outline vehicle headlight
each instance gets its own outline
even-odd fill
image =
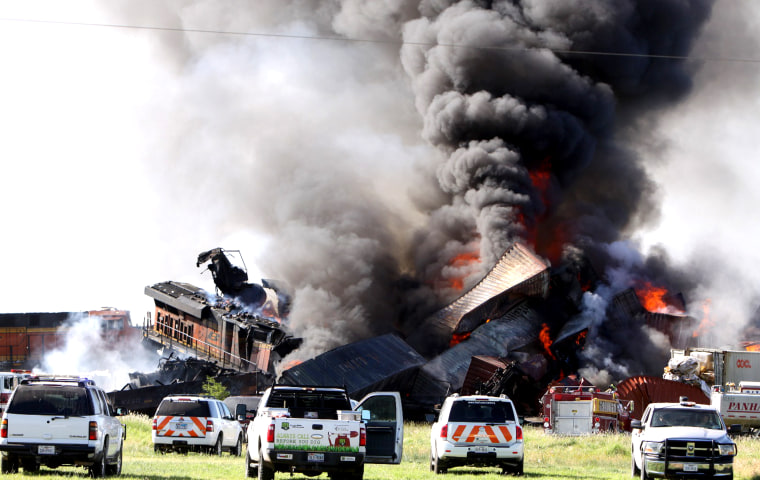
[[[735,444],[719,444],[718,446],[719,450],[719,454],[722,456],[731,455],[735,455],[736,453],[736,448]]]
[[[642,445],[642,451],[647,454],[660,454],[665,443],[660,442],[646,441]]]

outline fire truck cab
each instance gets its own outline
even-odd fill
[[[541,398],[545,434],[580,435],[605,432],[617,432],[630,429],[630,411],[632,407],[632,402],[621,402],[615,392],[603,392],[594,386],[583,385],[579,386],[551,386]]]
[[[4,372],[0,372],[0,415],[4,412],[8,404],[11,395],[16,387],[22,380],[31,376],[31,371],[27,370],[17,370],[13,370]]]

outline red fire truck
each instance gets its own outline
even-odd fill
[[[632,401],[621,401],[615,392],[601,391],[597,387],[586,385],[562,386],[551,386],[541,398],[545,434],[579,435],[606,432],[630,431],[630,412],[632,408]]]

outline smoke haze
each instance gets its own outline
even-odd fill
[[[749,148],[737,133],[753,128],[733,113],[748,95],[756,102],[756,65],[685,61],[679,56],[732,57],[735,45],[754,37],[754,27],[725,29],[731,22],[760,18],[750,5],[726,8],[707,0],[586,1],[582,10],[565,1],[257,1],[251,6],[214,1],[112,2],[108,10],[58,12],[65,20],[185,30],[124,30],[64,25],[17,25],[49,39],[75,28],[84,57],[73,69],[93,72],[93,84],[63,63],[52,68],[62,74],[59,84],[40,81],[22,104],[28,109],[46,92],[73,99],[54,112],[52,126],[77,125],[70,141],[87,145],[100,134],[91,127],[112,114],[118,120],[105,130],[106,141],[93,147],[92,162],[78,163],[77,149],[60,156],[49,176],[69,179],[95,170],[97,181],[69,186],[59,197],[77,196],[76,209],[61,209],[55,228],[85,244],[87,256],[62,249],[46,261],[61,271],[78,271],[86,257],[88,278],[108,278],[92,265],[109,258],[109,272],[123,273],[138,298],[144,285],[170,279],[200,285],[193,263],[198,253],[217,246],[241,250],[248,264],[295,288],[290,327],[307,341],[297,354],[303,359],[345,343],[400,328],[411,330],[428,310],[449,301],[482,276],[513,241],[522,239],[555,264],[572,244],[601,265],[610,288],[589,294],[587,315],[595,314],[615,291],[619,264],[632,267],[621,278],[645,277],[684,292],[693,307],[712,297],[716,310],[739,326],[753,312],[755,274],[751,261],[722,261],[726,258],[758,259],[725,224],[717,203],[732,205],[731,226],[753,218],[744,205],[755,201],[727,199],[725,184],[741,184],[750,158],[724,169],[724,158],[741,159]],[[612,338],[589,338],[591,368],[618,372],[646,368],[625,352],[610,357]],[[128,242],[116,252],[99,246],[115,235],[100,223],[70,218],[70,211],[93,210],[101,203],[111,206],[96,218],[129,220]],[[70,120],[95,87],[113,113],[93,107],[84,126]],[[702,149],[706,125],[718,123],[721,132],[709,135],[711,150]],[[111,51],[98,50],[93,39],[106,30]],[[11,173],[33,178],[21,156]],[[24,217],[47,218],[37,210],[5,219],[13,225]],[[25,70],[19,78],[49,79],[51,73]],[[619,244],[639,256],[635,262],[622,262]],[[25,134],[20,151],[41,148]],[[30,118],[21,118],[30,131],[44,130]],[[709,219],[681,214],[693,210],[711,214]],[[121,179],[127,186],[113,192],[106,187]],[[32,52],[38,55],[51,46],[44,42]],[[34,239],[39,249],[53,247]],[[706,106],[720,99],[721,109]],[[112,205],[113,195],[127,200]]]

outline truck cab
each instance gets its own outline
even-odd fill
[[[632,420],[631,449],[631,475],[645,479],[655,477],[666,478],[681,476],[697,478],[733,478],[733,461],[737,451],[736,445],[728,435],[728,430],[719,413],[714,407],[694,403],[683,397],[678,403],[653,403],[647,406],[641,420]]]

